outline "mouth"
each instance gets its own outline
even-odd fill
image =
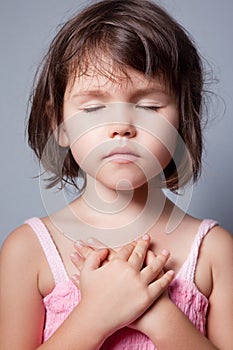
[[[104,157],[105,160],[120,164],[124,164],[131,163],[135,162],[139,157],[139,155],[127,147],[118,147],[114,149],[113,149],[108,155]]]

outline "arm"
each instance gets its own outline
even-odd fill
[[[96,327],[95,320],[92,314],[88,314],[82,307],[78,306],[71,314],[59,329],[47,342],[42,345],[42,341],[45,313],[42,297],[38,285],[39,284],[40,262],[44,260],[44,256],[36,237],[32,233],[28,225],[24,225],[17,229],[7,238],[2,247],[0,255],[0,338],[1,350],[22,350],[49,349],[53,350],[66,349],[77,349],[78,343],[82,349],[96,350],[101,341],[98,333],[94,334]],[[92,337],[87,337],[86,334],[92,334]],[[84,323],[85,318],[89,321]]]
[[[172,279],[174,274],[169,272],[154,281],[168,259],[166,255],[159,255],[154,266],[142,267],[149,244],[149,239],[146,240],[139,240],[137,244],[130,244],[125,246],[116,253],[108,263],[103,265],[109,254],[109,249],[94,250],[90,250],[82,264],[82,268],[79,278],[82,298],[80,303],[77,308],[75,313],[63,325],[48,342],[50,344],[60,344],[59,342],[62,334],[69,333],[72,341],[68,340],[65,344],[65,348],[72,350],[75,349],[98,349],[106,338],[119,329],[129,324],[140,316],[167,287]],[[117,317],[111,317],[113,310],[117,310]],[[76,343],[72,342],[76,336]],[[48,349],[42,346],[41,349]],[[91,333],[91,337],[87,336]]]
[[[216,227],[212,231],[205,239],[205,246],[202,253],[206,255],[212,271],[212,291],[209,300],[210,305],[207,322],[207,338],[202,335],[192,324],[187,318],[169,299],[165,294],[160,299],[156,301],[152,308],[147,312],[141,318],[136,326],[152,340],[158,349],[165,350],[169,349],[180,350],[185,349],[194,350],[198,349],[207,350],[215,349],[224,350],[232,349],[233,310],[233,249],[232,236],[222,228]]]
[[[82,297],[81,303],[92,310],[93,315],[98,314],[98,326],[103,328],[100,333],[104,332],[105,338],[121,328],[128,325],[140,316],[161,294],[166,289],[175,274],[170,271],[163,275],[158,277],[167,260],[167,256],[161,254],[156,259],[156,263],[152,266],[150,264],[144,267],[143,264],[149,245],[149,240],[139,240],[136,245],[132,244],[124,246],[111,258],[107,264],[103,264],[107,256],[95,265],[93,258],[99,251],[90,250],[82,264],[81,271],[78,277]],[[113,310],[117,310],[117,317],[110,318],[109,316]],[[95,303],[90,305],[90,300],[97,299]],[[90,261],[93,260],[92,268],[90,270]],[[101,284],[97,285],[97,275]],[[118,279],[113,277],[119,274]]]
[[[213,287],[212,292],[209,298],[210,305],[208,318],[207,331],[208,338],[222,350],[228,350],[232,349],[233,339],[233,236],[220,227],[216,227],[214,232],[209,235],[209,250],[211,255],[212,265]]]
[[[2,350],[11,349],[36,349],[41,343],[44,320],[44,309],[41,296],[37,287],[37,278],[38,266],[35,264],[39,257],[40,252],[34,247],[37,247],[36,238],[32,235],[28,226],[24,225],[13,232],[6,240],[1,250],[0,261],[0,342]]]
[[[212,291],[209,297],[209,309],[207,321],[207,337],[203,336],[180,310],[168,297],[166,292],[158,299],[155,302],[145,313],[129,326],[144,333],[149,337],[159,350],[170,350],[171,348],[175,350],[194,350],[198,349],[209,350],[232,350],[233,310],[233,245],[232,236],[226,231],[220,227],[216,227],[206,236],[204,248],[202,252],[207,258],[207,262],[212,271]],[[146,264],[154,264],[155,257],[153,253],[148,251],[146,259]],[[87,256],[91,248],[86,246],[78,249],[82,255]],[[83,263],[83,258],[79,257],[74,263],[80,269]],[[113,250],[110,255],[114,256],[115,252]]]
[[[133,321],[142,314],[163,291],[167,286],[172,278],[169,274],[162,276],[158,283],[154,282],[157,272],[150,268],[141,268],[149,245],[149,241],[141,240],[136,245],[129,245],[121,249],[109,263],[101,267],[103,261],[107,258],[108,250],[104,249],[94,252],[87,257],[81,274],[82,284],[82,300],[55,333],[47,342],[41,346],[45,313],[41,296],[38,286],[38,279],[42,252],[35,237],[31,234],[29,227],[23,226],[10,235],[1,250],[0,276],[0,341],[2,350],[22,350],[49,349],[54,350],[64,349],[75,350],[79,349],[94,350],[99,348],[107,336],[127,324]],[[118,309],[118,318],[112,317],[112,309]],[[125,305],[132,305],[131,309],[125,308]],[[167,261],[159,260],[162,265]],[[140,293],[134,293],[136,288]]]

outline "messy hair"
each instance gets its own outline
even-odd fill
[[[73,17],[65,24],[61,28],[53,40],[36,76],[34,89],[31,98],[31,107],[28,125],[28,138],[29,144],[41,161],[46,171],[50,172],[50,187],[58,183],[62,184],[69,183],[76,184],[75,180],[80,174],[80,167],[75,161],[69,148],[61,147],[53,135],[55,126],[59,126],[63,120],[63,112],[64,94],[71,77],[85,74],[90,66],[94,66],[102,74],[109,76],[106,70],[106,64],[101,66],[101,56],[107,57],[112,63],[114,71],[127,74],[127,68],[131,68],[141,73],[148,79],[161,77],[167,88],[176,98],[179,115],[179,134],[188,152],[185,156],[178,156],[175,162],[174,157],[164,170],[165,186],[174,192],[192,178],[195,182],[200,174],[202,153],[202,121],[203,69],[200,57],[192,40],[183,28],[163,9],[152,2],[145,0],[104,0],[95,3]],[[46,144],[52,137],[51,148],[46,151]],[[179,146],[178,153],[182,153]]]

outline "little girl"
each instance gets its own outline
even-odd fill
[[[193,43],[180,25],[158,6],[146,0],[104,0],[94,4],[69,20],[61,29],[53,41],[46,56],[34,90],[28,127],[29,143],[50,176],[50,185],[72,183],[80,195],[62,210],[44,218],[31,218],[9,235],[2,248],[0,270],[0,341],[2,350],[67,349],[71,350],[122,349],[180,349],[215,349],[232,350],[233,303],[232,236],[212,220],[199,220],[184,213],[165,196],[163,187],[175,192],[189,181],[196,181],[200,173],[202,149],[201,118],[203,90],[203,75],[201,61]]]

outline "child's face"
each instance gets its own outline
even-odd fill
[[[66,140],[76,161],[87,174],[95,178],[103,184],[112,189],[118,189],[137,188],[141,186],[151,178],[159,174],[171,160],[176,144],[179,119],[175,98],[165,91],[164,87],[159,79],[148,80],[140,73],[132,69],[127,69],[128,79],[122,74],[122,79],[112,80],[90,69],[86,74],[77,78],[66,90],[64,100],[64,119],[63,128],[65,136],[62,140]]]

